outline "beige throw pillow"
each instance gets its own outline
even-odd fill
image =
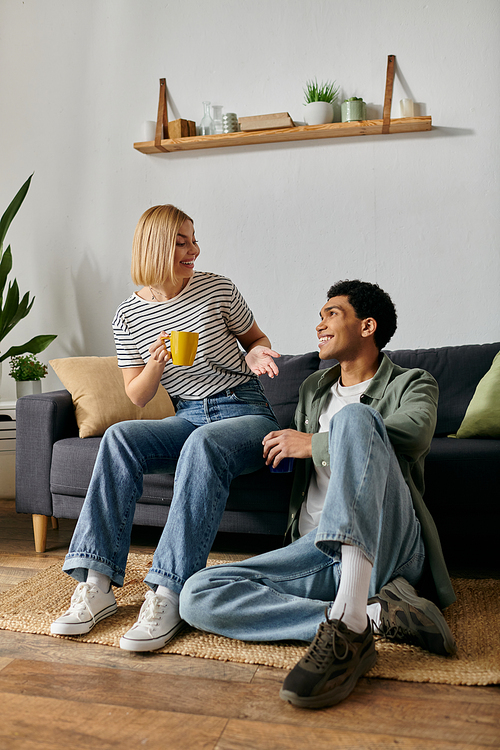
[[[80,437],[102,436],[108,427],[117,422],[134,419],[162,419],[175,413],[172,402],[166,390],[161,384],[154,398],[143,408],[135,406],[126,395],[122,373],[118,365],[116,356],[104,357],[89,356],[49,360],[50,364],[66,389],[71,393]]]

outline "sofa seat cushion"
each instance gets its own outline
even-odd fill
[[[498,514],[498,489],[500,485],[500,440],[484,439],[476,439],[434,438],[425,465],[425,484],[426,488],[424,499],[435,519],[445,518],[453,525],[457,521],[463,526],[464,515],[477,516],[484,522],[484,513]]]
[[[448,563],[464,568],[491,564],[492,553],[496,556],[498,528],[499,524],[498,491],[500,484],[500,440],[475,439],[435,438],[425,464],[425,488],[424,500],[436,523],[445,557]]]
[[[225,510],[232,511],[240,510],[249,511],[271,511],[287,515],[293,477],[293,473],[273,474],[268,467],[264,467],[253,473],[241,475],[235,478],[231,484],[229,496]]]
[[[85,498],[90,481],[101,438],[88,438],[84,440],[75,437],[61,440],[54,444],[50,488],[53,495]],[[274,511],[280,513],[287,513],[293,474],[272,474],[266,466],[261,470],[235,478],[232,484],[226,510],[235,511]],[[145,474],[144,479],[142,496],[138,502],[142,504],[151,504],[170,505],[173,492],[173,476],[168,474]]]
[[[74,437],[61,440],[54,444],[51,470],[50,485],[51,492],[56,495],[78,497],[85,497],[89,485],[98,451],[101,438],[88,438],[84,440]],[[139,502],[153,504],[170,504],[173,488],[173,476],[164,474],[144,476],[143,495]]]
[[[50,481],[50,489],[52,493],[81,497],[85,496],[90,480],[97,455],[101,438],[93,437],[82,440],[78,436],[57,441],[53,447]]]

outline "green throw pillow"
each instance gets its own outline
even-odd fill
[[[457,438],[500,438],[500,351],[495,357],[490,369],[479,382],[473,397],[468,407],[462,423],[456,435]]]

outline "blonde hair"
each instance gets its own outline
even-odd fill
[[[174,259],[177,234],[182,224],[187,220],[194,224],[193,220],[181,210],[172,205],[168,204],[151,207],[145,211],[138,222],[134,235],[132,253],[131,276],[135,284],[145,286],[153,286],[162,283],[166,280],[176,282],[176,276],[174,268]]]

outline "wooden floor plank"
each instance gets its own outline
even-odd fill
[[[145,710],[170,711],[177,713],[302,726],[313,729],[326,728],[333,732],[339,731],[412,737],[429,740],[457,742],[496,747],[499,740],[499,708],[496,704],[461,703],[459,712],[452,701],[435,701],[392,697],[391,702],[376,689],[369,691],[361,689],[363,684],[357,686],[349,699],[334,707],[316,711],[300,710],[280,700],[276,685],[271,682],[254,684],[232,682],[229,691],[227,682],[213,679],[135,672],[132,679],[128,670],[91,668],[15,660],[0,672],[0,692],[57,699],[62,694],[69,700],[86,704],[109,704]]]
[[[188,676],[194,676],[225,681],[251,682],[257,669],[255,665],[242,664],[206,659],[201,659],[171,654],[142,653],[134,654],[112,647],[103,646],[98,644],[84,643],[45,636],[4,631],[0,631],[0,658],[37,661],[86,667],[119,669],[131,672],[143,671],[149,674],[174,674]]]
[[[362,750],[367,747],[371,750],[387,750],[392,747],[401,750],[484,750],[484,745],[443,740],[415,738],[399,734],[395,735],[376,733],[366,734],[354,731],[335,731],[331,729],[315,729],[312,737],[310,728],[255,722],[230,720],[216,746],[216,750],[288,750],[347,750]]]
[[[364,678],[358,685],[357,690],[359,694],[364,693],[368,694],[375,692],[386,695],[387,699],[405,697],[412,699],[428,700],[433,701],[440,700],[471,703],[489,703],[498,707],[500,721],[500,686],[464,686],[428,683],[403,682],[394,680],[373,678]],[[277,683],[278,690],[289,671],[259,665],[252,679],[252,684],[263,682],[270,682]]]
[[[227,722],[223,719],[203,716],[195,717],[166,711],[140,710],[133,707],[124,707],[110,703],[93,705],[91,711],[83,711],[80,702],[50,698],[0,693],[0,700],[3,712],[0,728],[0,747],[6,750],[134,750],[143,747],[156,749],[181,750],[213,750]]]
[[[56,561],[53,556],[47,556],[43,554],[34,556],[33,554],[25,553],[10,554],[1,552],[0,555],[0,569],[4,568],[22,568],[28,570],[34,570],[38,571],[43,570],[54,565]],[[63,555],[61,555],[61,559],[63,559]]]
[[[12,662],[14,658],[10,657],[1,657],[0,655],[0,671],[6,666]]]

